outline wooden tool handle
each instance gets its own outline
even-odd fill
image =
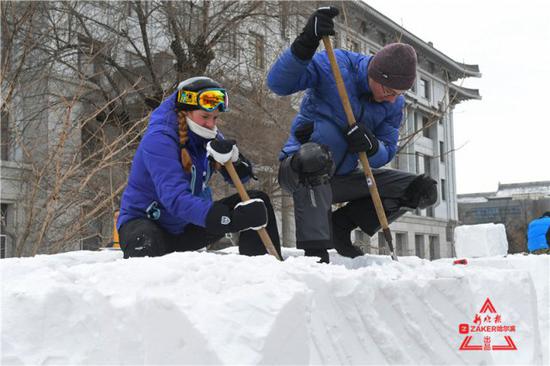
[[[367,156],[365,152],[359,152],[359,158],[361,163],[366,177],[367,182],[379,221],[384,232],[390,251],[392,258],[397,261],[397,257],[394,252],[392,243],[391,234],[389,230],[389,226],[376,184]],[[331,42],[328,36],[324,36],[322,39],[330,62],[332,71],[335,79],[337,88],[347,119],[347,121],[350,126],[356,123],[346,89],[335,55]]]
[[[237,190],[240,197],[242,201],[246,201],[250,200],[250,198],[236,171],[232,162],[230,160],[224,164],[224,166],[230,176],[233,183]],[[268,253],[276,258],[281,261],[282,260],[275,248],[271,239],[265,228],[262,228],[257,231]]]

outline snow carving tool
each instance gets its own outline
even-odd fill
[[[240,178],[237,173],[235,169],[232,161],[230,160],[224,164],[224,166],[230,176],[233,183],[237,190],[242,201],[251,200],[243,185]],[[261,239],[268,253],[276,258],[280,261],[282,260],[275,248],[271,239],[265,228],[260,228],[257,232]]]
[[[359,158],[361,162],[370,193],[374,204],[378,219],[381,225],[384,234],[385,240],[389,248],[391,257],[394,261],[398,261],[397,255],[395,254],[393,246],[391,233],[387,219],[370,165],[367,156],[365,152],[359,152]],[[331,67],[336,83],[337,88],[347,119],[348,124],[352,125],[356,123],[349,100],[349,98],[339,68],[331,42],[328,36],[323,36],[322,39],[330,61]]]

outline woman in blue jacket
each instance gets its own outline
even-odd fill
[[[335,34],[333,19],[339,13],[335,7],[322,7],[312,14],[302,32],[274,64],[268,74],[268,85],[272,91],[280,95],[289,95],[305,89],[300,109],[293,121],[290,135],[280,154],[279,184],[294,196],[297,247],[305,250],[306,256],[319,256],[322,262],[328,262],[327,248],[335,247],[340,254],[351,257],[362,255],[361,251],[351,244],[350,232],[358,226],[372,237],[380,227],[364,174],[358,170],[358,152],[365,151],[372,168],[379,168],[390,162],[395,156],[405,100],[402,94],[412,86],[416,76],[416,54],[412,46],[396,43],[388,45],[373,57],[337,49],[335,53],[349,97],[356,123],[349,128],[326,52],[316,53],[321,37]],[[372,169],[390,223],[407,211],[403,208],[426,208],[437,201],[436,182],[427,176],[418,176],[402,171],[386,169]],[[348,204],[331,213],[331,204],[348,202]]]
[[[176,91],[165,100],[152,112],[148,128],[139,145],[133,160],[127,187],[122,196],[120,212],[117,223],[124,258],[140,256],[157,256],[176,251],[198,250],[216,241],[229,232],[241,232],[239,239],[239,252],[246,255],[259,255],[267,253],[256,230],[265,226],[276,248],[280,253],[280,246],[275,216],[268,195],[259,191],[249,191],[250,200],[242,203],[236,194],[218,201],[213,201],[208,183],[214,171],[219,170],[228,182],[229,178],[223,164],[231,159],[243,183],[253,175],[250,163],[239,153],[234,141],[222,139],[216,125],[219,114],[228,108],[227,92],[220,84],[207,77],[194,77],[180,83]]]

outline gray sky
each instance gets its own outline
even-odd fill
[[[456,61],[479,65],[483,77],[464,79],[462,86],[480,89],[482,100],[461,102],[455,109],[455,146],[460,148],[456,153],[458,193],[496,191],[499,182],[509,183],[550,180],[550,100],[548,96],[550,88],[550,0],[498,1],[366,0],[368,4],[425,41],[432,41],[435,47]]]

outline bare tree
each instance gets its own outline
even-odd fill
[[[282,137],[274,138],[265,110],[268,100],[260,100],[264,107],[250,109],[249,97],[257,97],[256,91],[242,89],[223,74],[229,70],[237,72],[246,61],[245,57],[232,64],[226,64],[216,59],[216,52],[228,52],[228,48],[236,48],[241,54],[247,45],[237,44],[231,33],[248,36],[248,27],[240,27],[244,22],[266,15],[266,4],[261,2],[184,2],[134,1],[113,3],[72,2],[2,3],[2,40],[13,40],[7,50],[3,47],[2,70],[10,69],[11,74],[2,72],[2,93],[11,97],[2,99],[2,114],[11,113],[6,120],[11,123],[12,151],[19,151],[18,159],[28,167],[20,205],[24,208],[26,217],[17,234],[16,255],[57,252],[73,247],[76,239],[91,238],[96,246],[110,242],[112,214],[117,209],[133,153],[147,124],[148,114],[167,94],[172,92],[178,80],[199,74],[206,74],[224,80],[235,96],[242,92],[241,103],[232,103],[235,108],[234,119],[239,121],[228,132],[239,137],[251,157],[261,169],[259,187],[274,191],[273,170]],[[10,54],[17,54],[19,63],[8,61]],[[263,159],[267,144],[272,157]],[[245,131],[255,131],[260,133],[248,136]],[[19,99],[14,103],[12,95],[18,95]]]

